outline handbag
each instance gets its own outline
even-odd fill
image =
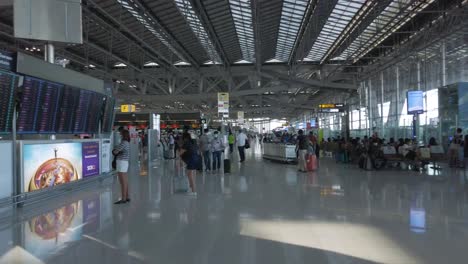
[[[180,156],[183,162],[187,164],[188,164],[190,157],[191,156],[190,151],[184,151],[186,152],[182,152],[184,153]]]
[[[115,155],[112,162],[112,167],[114,171],[116,168],[117,155],[116,157]]]
[[[244,149],[249,149],[250,147],[249,141],[250,140],[246,139],[244,147],[246,148]]]
[[[117,157],[121,154],[120,150],[117,154],[114,154],[114,152],[112,153],[114,157],[112,163],[112,167],[115,171],[116,167]]]

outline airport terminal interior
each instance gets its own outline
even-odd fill
[[[468,0],[0,0],[0,264],[13,263],[51,264],[60,263],[165,263],[169,264],[252,263],[411,264],[468,263]]]

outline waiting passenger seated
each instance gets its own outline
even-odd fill
[[[435,138],[433,137],[431,137],[429,141],[428,147],[430,148],[432,146],[437,146],[438,144]]]
[[[398,152],[401,155],[405,158],[410,160],[414,160],[415,156],[415,152],[411,143],[410,139],[406,138],[403,145],[399,145]]]

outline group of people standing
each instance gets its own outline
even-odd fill
[[[314,132],[310,132],[309,135],[304,135],[304,131],[302,129],[298,131],[298,135],[296,141],[296,148],[298,160],[298,171],[304,172],[316,169],[318,166],[318,162],[320,150],[319,144],[317,143],[317,139],[313,133]]]
[[[224,142],[220,137],[218,131],[214,131],[213,136],[208,135],[209,130],[205,129],[203,134],[200,138],[200,148],[202,153],[206,171],[211,171],[211,170],[215,171],[221,169],[221,160],[222,152],[224,152],[225,146]]]
[[[198,138],[195,134],[186,131],[181,135],[170,132],[168,135],[168,141],[169,149],[175,157],[179,156],[186,166],[190,190],[188,194],[196,194],[195,177],[197,170],[203,170],[203,163],[206,171],[219,171],[221,168],[222,154],[226,148],[225,143],[219,132],[215,130],[211,135],[208,129],[204,129],[204,134]],[[115,158],[115,168],[117,172],[121,189],[121,198],[114,204],[122,204],[130,202],[128,191],[128,174],[130,151],[130,136],[128,130],[123,129],[119,130],[121,138],[120,144],[116,146],[112,152]],[[234,145],[238,145],[237,146],[241,163],[245,161],[245,149],[250,147],[249,140],[244,131],[239,131],[236,137],[231,131],[228,136],[229,151],[233,154]]]

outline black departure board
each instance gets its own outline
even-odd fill
[[[20,106],[17,123],[17,133],[55,133],[56,119],[60,98],[59,96],[63,85],[43,80],[30,77],[24,77],[22,93],[20,100]]]
[[[80,96],[80,89],[71,87],[66,85],[62,90],[61,88],[60,98],[56,121],[56,126],[55,131],[62,134],[69,133],[73,133],[74,123],[75,108],[78,103]]]
[[[94,92],[87,90],[80,89],[78,102],[76,106],[75,107],[75,111],[73,125],[73,132],[76,133],[86,133],[87,127],[86,129],[89,108]]]
[[[101,94],[97,93],[92,93],[92,97],[91,97],[89,106],[87,114],[86,131],[88,133],[98,133],[99,131],[99,121],[101,118],[102,110],[102,106],[104,98],[105,97]]]
[[[38,110],[37,114],[36,127],[35,131],[42,133],[55,133],[56,122],[59,104],[59,98],[60,90],[63,89],[63,85],[58,84],[50,82],[44,82],[41,86],[41,91],[38,97],[39,103],[37,110]]]
[[[20,101],[20,109],[18,114],[17,125],[17,133],[36,133],[37,116],[39,105],[39,98],[41,90],[41,86],[45,83],[38,80],[29,77],[25,77],[23,82],[23,86]]]
[[[115,101],[113,98],[107,97],[106,96],[106,101],[105,108],[102,120],[102,130],[104,133],[108,133],[112,131],[113,122],[114,110],[115,105]]]
[[[0,133],[7,133],[11,132],[12,128],[12,121],[14,105],[14,97],[16,89],[17,80],[17,76],[15,75],[0,71]]]
[[[24,78],[20,100],[20,107],[18,112],[17,127],[17,132],[21,134],[29,134],[38,133],[42,134],[53,133],[65,134],[68,133],[97,133],[99,130],[99,124],[101,117],[105,95],[87,90],[67,86],[44,80],[26,76]]]

